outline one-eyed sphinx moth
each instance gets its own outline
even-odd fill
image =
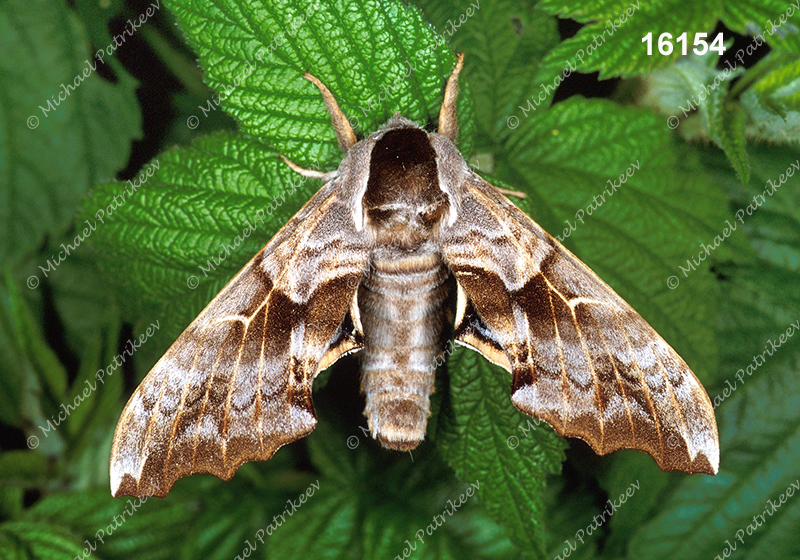
[[[599,455],[627,447],[650,453],[662,469],[715,474],[718,467],[718,434],[710,399],[684,361],[634,310],[586,266],[469,167],[455,146],[457,79],[463,60],[461,56],[446,86],[437,133],[429,133],[397,114],[377,131],[359,142],[331,93],[316,78],[306,75],[321,91],[345,156],[336,172],[322,173],[289,166],[306,176],[322,178],[325,184],[307,203],[223,289],[168,350],[131,397],[118,422],[111,457],[111,487],[114,495],[165,496],[178,477],[207,472],[228,480],[245,461],[269,459],[279,447],[307,435],[317,423],[310,393],[315,375],[344,355],[359,350],[369,430],[388,449],[413,450],[424,439],[436,357],[441,353],[446,321],[452,321],[455,341],[477,351],[512,373],[511,400],[519,410],[550,423],[561,435],[584,438]]]

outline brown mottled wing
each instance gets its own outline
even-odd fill
[[[354,329],[347,315],[358,283],[352,278],[360,278],[367,265],[368,241],[354,226],[351,203],[340,195],[336,178],[320,190],[235,277],[182,334],[151,371],[128,402],[116,427],[111,456],[111,485],[113,495],[165,496],[177,478],[194,473],[209,473],[228,480],[243,462],[269,459],[279,447],[308,434],[317,423],[311,400],[311,384],[322,362],[329,364],[344,353],[361,347],[360,333]]]
[[[548,422],[562,435],[585,439],[599,455],[623,448],[639,449],[652,455],[662,469],[715,474],[718,467],[719,445],[714,412],[706,392],[683,360],[631,307],[585,265],[476,174],[468,173],[462,183],[450,186],[456,201],[457,218],[440,232],[445,260],[459,283],[459,306],[455,337],[513,373],[512,401],[521,411]]]

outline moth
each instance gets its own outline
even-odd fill
[[[430,133],[397,114],[375,133],[359,141],[330,91],[312,75],[304,76],[319,88],[345,155],[337,171],[326,173],[303,169],[286,160],[299,174],[324,180],[324,185],[207,306],[152,369],[125,406],[114,435],[110,464],[112,495],[165,496],[178,477],[203,472],[228,480],[245,461],[269,459],[281,446],[309,434],[317,424],[310,391],[315,376],[347,353],[360,352],[365,411],[372,436],[388,449],[413,450],[424,439],[436,359],[442,349],[446,323],[451,320],[454,339],[512,373],[511,400],[520,411],[550,423],[560,435],[583,438],[600,455],[625,447],[648,452],[662,469],[715,474],[718,468],[719,444],[712,404],[698,380],[678,354],[621,298],[593,272],[498,191],[470,169],[454,144],[457,132],[456,101],[462,54],[445,86],[437,132]]]

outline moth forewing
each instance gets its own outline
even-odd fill
[[[316,422],[311,399],[311,384],[323,359],[329,364],[342,353],[359,347],[358,334],[342,331],[357,287],[350,279],[361,276],[367,265],[369,238],[355,229],[351,209],[352,182],[339,176],[323,187],[206,307],[153,368],[126,405],[116,429],[111,454],[111,478],[113,495],[165,496],[178,477],[203,472],[228,480],[245,461],[269,459],[279,447],[310,433]]]
[[[461,209],[459,219],[442,233],[443,255],[468,300],[464,308],[472,306],[483,327],[455,335],[496,363],[498,346],[506,354],[512,375],[512,402],[522,411],[549,422],[562,435],[584,438],[600,455],[622,448],[640,449],[652,455],[662,469],[716,474],[719,458],[717,429],[710,400],[698,380],[674,350],[625,302],[590,269],[464,164],[450,185]],[[442,141],[442,152],[450,151]]]

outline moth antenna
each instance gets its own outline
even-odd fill
[[[503,188],[494,186],[494,188],[502,194],[507,196],[511,196],[522,199],[526,199],[526,194],[520,191],[516,191]]]
[[[440,110],[439,117],[439,124],[438,133],[454,142],[458,131],[458,126],[456,110],[456,102],[458,90],[458,76],[463,66],[464,53],[457,53],[457,63],[446,85],[443,103]]]
[[[357,138],[347,118],[340,109],[333,95],[321,81],[306,71],[303,77],[314,84],[321,92],[328,112],[337,136],[338,142],[342,150],[346,153],[351,147],[357,143]]]
[[[281,154],[278,154],[290,168],[296,172],[306,177],[314,179],[320,179],[324,182],[327,182],[333,179],[338,174],[338,170],[326,172],[308,169],[302,167],[296,164]]]

